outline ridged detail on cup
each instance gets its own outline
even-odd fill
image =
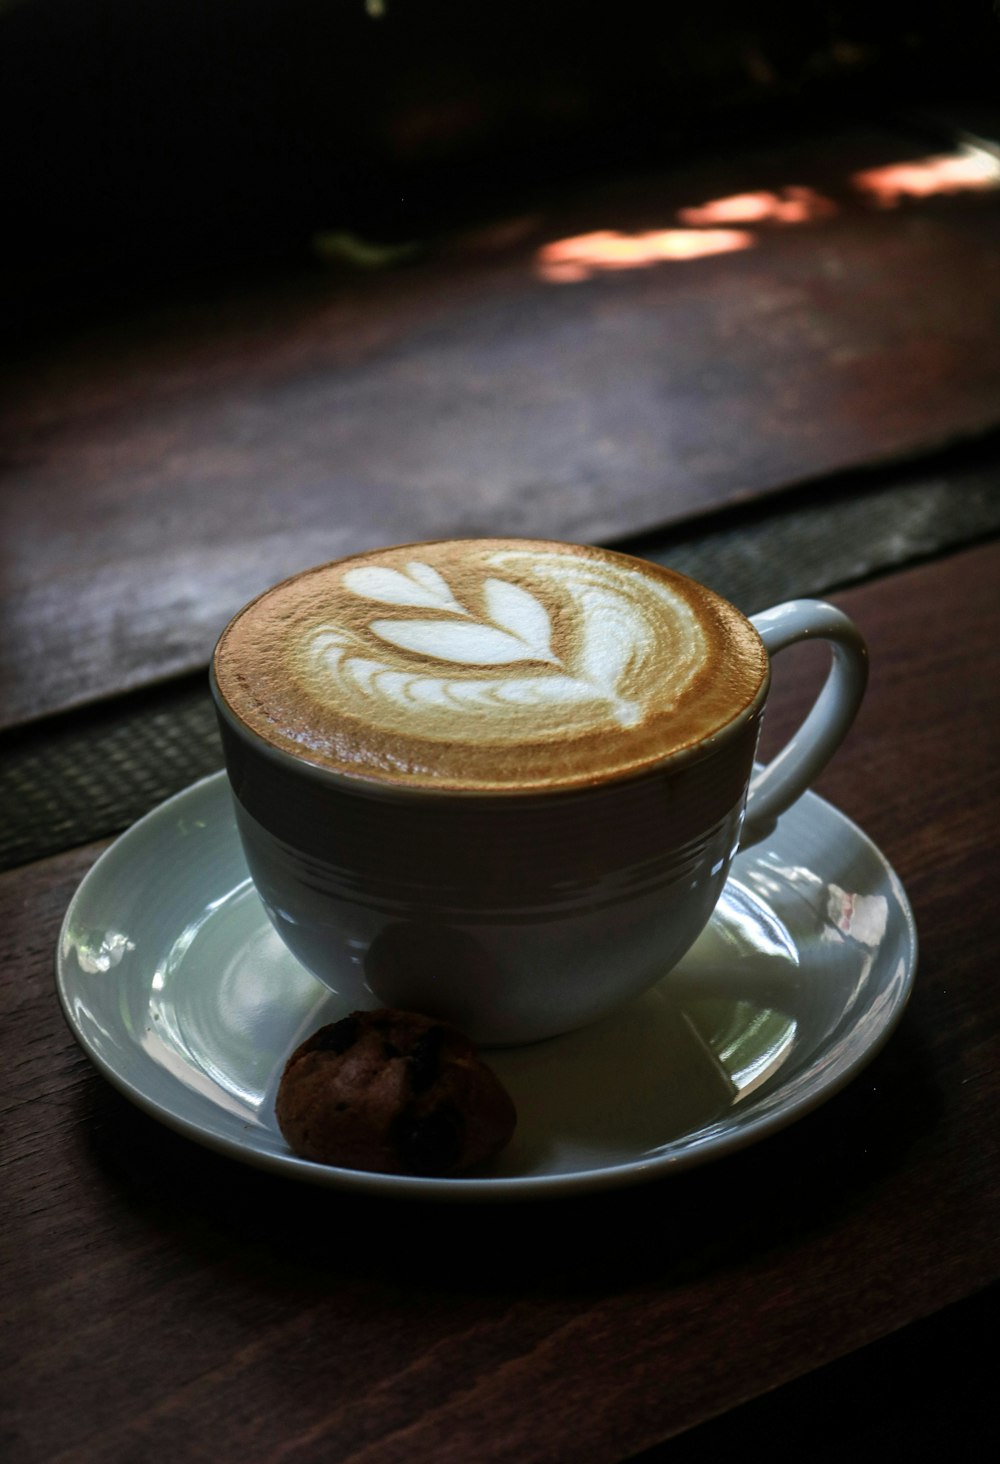
[[[669,852],[604,868],[597,851],[581,847],[563,849],[560,865],[553,869],[551,849],[535,848],[533,858],[520,849],[517,864],[503,860],[501,849],[485,860],[470,854],[461,872],[451,860],[446,880],[431,848],[417,847],[407,872],[394,860],[391,866],[371,866],[362,873],[333,860],[305,853],[268,832],[237,804],[237,823],[255,882],[290,914],[294,913],[293,889],[310,904],[319,899],[355,904],[401,918],[418,910],[423,917],[440,920],[547,920],[567,914],[615,905],[681,884],[691,885],[731,861],[738,844],[742,810],[736,807],[701,834]]]
[[[359,891],[357,880],[340,881],[337,870],[288,849],[236,806],[241,835],[257,889],[281,938],[303,964],[353,1006],[388,1005],[424,1011],[455,1024],[477,1041],[497,1044],[533,1041],[594,1021],[654,983],[678,961],[707,922],[723,888],[741,827],[741,801],[709,831],[662,858],[632,863],[584,882],[568,878],[531,889],[531,874],[544,874],[538,865],[518,871],[518,878],[491,890],[473,876],[465,886],[433,886],[433,871],[408,885],[379,883]]]
[[[308,969],[353,1005],[411,1007],[453,1022],[479,1042],[529,1042],[594,1021],[655,982],[678,961],[711,916],[737,846],[759,723],[754,716],[695,762],[581,790],[520,796],[377,795],[269,755],[222,724],[241,837],[255,885],[282,940]]]
[[[571,793],[517,798],[471,799],[425,796],[414,799],[368,797],[288,770],[283,763],[260,756],[231,733],[227,738],[227,759],[241,817],[259,844],[265,832],[273,843],[272,859],[281,859],[296,882],[313,891],[336,887],[343,897],[377,902],[437,898],[450,906],[457,898],[479,909],[558,905],[567,900],[616,899],[625,891],[682,879],[717,841],[720,828],[741,803],[756,744],[756,723],[748,723],[744,733],[688,767]]]

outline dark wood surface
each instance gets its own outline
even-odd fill
[[[155,1124],[108,1087],[76,1047],[60,1016],[52,984],[53,943],[68,898],[102,845],[80,848],[2,875],[0,1022],[5,1090],[1,1242],[5,1272],[2,1450],[11,1464],[184,1460],[493,1461],[618,1461],[698,1425],[804,1376],[837,1378],[832,1364],[983,1291],[1000,1271],[1000,989],[995,978],[1000,680],[995,674],[1000,546],[996,542],[871,582],[835,597],[862,625],[872,646],[873,681],[857,725],[819,788],[874,837],[908,886],[921,935],[921,960],[914,996],[897,1033],[860,1078],[819,1110],[776,1136],[720,1163],[628,1192],[560,1203],[477,1209],[381,1204],[295,1186],[218,1158]],[[772,738],[791,726],[803,699],[795,675],[780,677],[770,713]],[[973,1446],[964,1418],[948,1416],[955,1449]]]
[[[943,151],[961,168],[965,155],[886,126],[764,147],[566,196],[460,238],[424,243],[411,258],[326,239],[338,262],[268,286],[234,286],[63,334],[19,360],[7,379],[0,509],[0,726],[9,726],[203,666],[222,624],[246,599],[287,573],[374,543],[483,532],[546,535],[599,543],[777,492],[836,471],[912,454],[996,427],[1000,421],[1000,202],[984,151],[964,181],[926,173],[926,157]],[[915,164],[917,181],[873,189],[872,169]],[[684,249],[719,238],[724,252],[689,258]],[[705,205],[750,194],[745,202],[706,216]],[[387,267],[349,269],[347,258]]]
[[[0,1456],[11,1464],[191,1461],[619,1461],[641,1453],[703,1461],[796,1439],[795,1457],[893,1457],[904,1416],[912,1456],[943,1416],[951,1450],[974,1447],[976,1370],[958,1338],[993,1317],[1000,1265],[1000,996],[993,972],[997,904],[1000,395],[1000,194],[935,172],[926,155],[991,157],[885,125],[695,158],[660,174],[567,193],[470,233],[388,255],[356,239],[320,239],[314,266],[263,284],[239,283],[61,331],[24,355],[7,377],[0,501],[0,790],[8,871],[0,876],[0,1265]],[[819,788],[875,838],[908,886],[922,951],[914,999],[893,1039],[846,1091],[780,1134],[722,1162],[627,1192],[507,1208],[385,1204],[296,1186],[212,1155],[146,1118],[105,1083],[76,1046],[58,1011],[51,966],[65,904],[112,831],[202,770],[217,754],[201,678],[212,641],[231,610],[279,575],[368,543],[455,532],[537,533],[620,543],[693,572],[748,607],[830,587],[870,638],[875,675],[859,722]],[[792,726],[813,668],[798,654],[781,658],[767,735],[775,741]],[[717,226],[737,231],[741,248],[683,260],[668,253]],[[689,211],[749,192],[780,217],[721,216]],[[846,1397],[867,1397],[882,1422],[846,1424]]]

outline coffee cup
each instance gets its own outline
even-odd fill
[[[780,814],[802,794],[845,736],[864,693],[868,657],[859,631],[838,609],[819,601],[795,600],[748,619],[714,592],[673,571],[611,551],[537,539],[446,540],[375,550],[303,572],[270,589],[239,612],[222,633],[213,658],[212,682],[239,832],[253,881],[274,926],[293,954],[350,1007],[411,1008],[451,1022],[485,1045],[533,1041],[594,1022],[667,975],[708,923],[738,849],[770,835]],[[797,641],[828,641],[832,664],[820,694],[799,730],[764,769],[754,765],[773,655]]]

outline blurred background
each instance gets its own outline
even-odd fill
[[[164,0],[0,0],[0,80],[9,307],[33,328],[71,303],[89,307],[204,271],[310,259],[316,234],[344,229],[381,243],[417,241],[449,227],[535,204],[575,181],[651,166],[665,167],[748,137],[825,127],[838,117],[884,117],[889,110],[943,109],[949,119],[973,127],[997,98],[998,22],[992,0],[819,0],[812,4],[707,0],[685,7],[640,0],[621,6],[584,6],[565,0]]]
[[[612,544],[688,570],[751,612],[788,595],[826,592],[1000,530],[1000,23],[991,0],[865,0],[583,7],[563,0],[0,0],[0,116],[4,197],[0,430],[0,740],[11,814],[8,861],[111,831],[220,761],[204,673],[216,636],[243,602],[286,574],[372,545],[459,534],[537,535]]]

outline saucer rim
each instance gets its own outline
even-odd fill
[[[135,821],[104,849],[77,885],[61,923],[55,954],[56,991],[63,1015],[75,1040],[102,1076],[141,1111],[181,1135],[225,1157],[282,1178],[291,1178],[320,1187],[383,1197],[432,1201],[495,1202],[549,1199],[619,1189],[682,1172],[733,1154],[799,1121],[845,1089],[880,1052],[897,1027],[912,994],[919,958],[919,942],[913,911],[903,883],[881,849],[861,827],[832,803],[808,789],[795,804],[816,803],[871,853],[882,870],[902,917],[907,957],[903,980],[874,1032],[848,1061],[790,1104],[773,1107],[755,1116],[744,1112],[740,1125],[723,1134],[708,1133],[687,1145],[684,1135],[672,1141],[671,1150],[590,1169],[537,1175],[429,1177],[385,1174],[317,1163],[290,1153],[274,1153],[255,1147],[252,1143],[212,1131],[194,1119],[172,1110],[122,1075],[89,1040],[73,1016],[63,953],[65,937],[76,910],[114,852],[152,822],[168,819],[171,809],[202,791],[213,792],[227,783],[224,769],[189,784]]]

